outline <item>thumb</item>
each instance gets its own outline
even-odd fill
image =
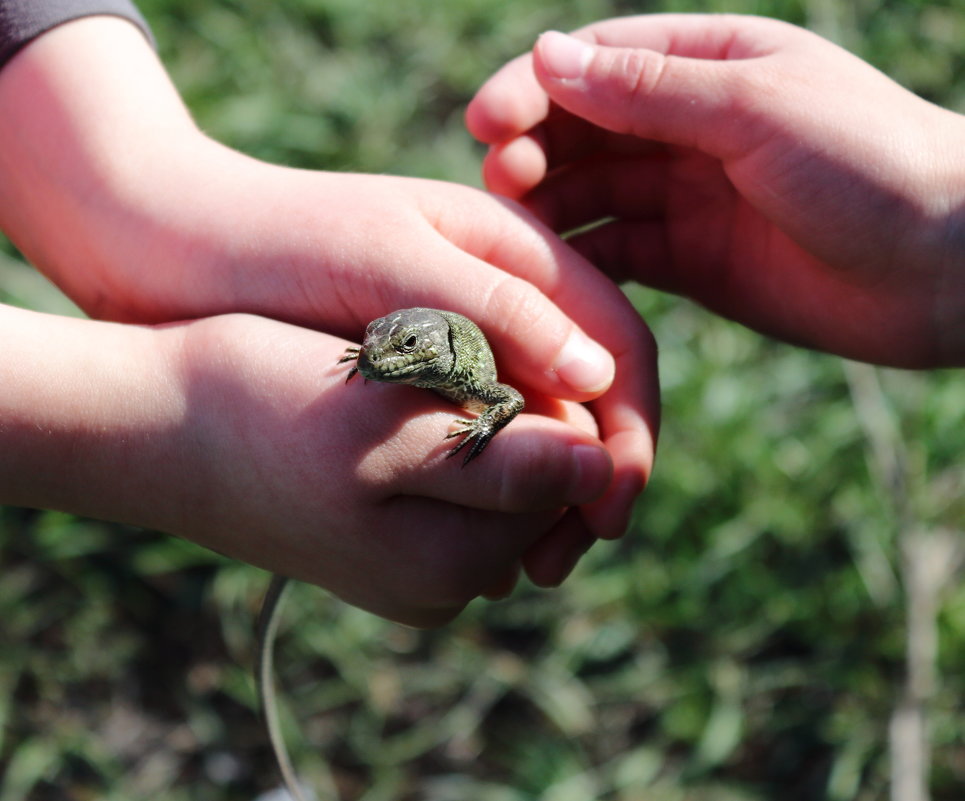
[[[608,130],[677,145],[695,147],[715,156],[734,155],[747,149],[746,119],[742,119],[740,97],[748,90],[746,74],[735,62],[674,56],[643,48],[606,47],[551,30],[540,36],[533,53],[534,72],[541,85],[553,101],[571,113]]]

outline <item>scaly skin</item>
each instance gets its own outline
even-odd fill
[[[451,457],[471,443],[463,459],[463,467],[481,453],[496,434],[524,408],[524,398],[515,388],[498,382],[494,358],[486,338],[475,323],[457,313],[423,308],[398,310],[367,325],[362,346],[348,348],[339,363],[355,361],[345,381],[359,373],[366,379],[391,383],[400,383],[430,389],[479,416],[472,419],[456,419],[460,427],[445,438],[464,437],[446,456]],[[264,600],[259,618],[259,645],[256,681],[262,713],[285,786],[295,801],[305,801],[280,732],[274,683],[273,648],[278,619],[277,612],[289,579],[275,575]]]
[[[406,384],[431,389],[450,400],[480,415],[472,420],[456,419],[461,427],[446,437],[466,436],[448,455],[453,456],[469,443],[473,442],[463,461],[464,465],[480,454],[499,430],[509,423],[524,407],[523,396],[512,387],[498,382],[493,354],[481,330],[468,318],[452,312],[421,308],[400,310],[369,323],[362,346],[349,348],[340,362],[356,361],[346,380],[358,373],[370,380]]]

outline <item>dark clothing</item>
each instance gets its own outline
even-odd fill
[[[24,46],[41,34],[60,24],[85,16],[108,14],[125,18],[139,26],[153,45],[153,40],[148,25],[130,0],[0,0],[0,68]]]

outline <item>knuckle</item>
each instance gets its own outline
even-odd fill
[[[559,458],[560,454],[556,443],[546,437],[531,437],[524,440],[521,447],[514,449],[513,458],[507,460],[499,474],[498,503],[502,511],[516,514],[551,511],[566,505],[572,482],[569,460]]]
[[[543,340],[549,335],[558,335],[562,344],[565,334],[558,314],[554,314],[554,308],[543,293],[526,280],[513,276],[506,275],[493,285],[485,304],[487,318],[499,322],[501,334],[507,335],[511,332],[514,340],[524,342]]]
[[[668,61],[663,55],[649,51],[633,48],[619,50],[610,67],[611,73],[620,88],[620,95],[623,99],[623,119],[633,120],[641,104],[656,92],[664,76]]]

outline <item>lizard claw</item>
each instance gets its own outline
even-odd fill
[[[357,361],[360,353],[360,347],[356,346],[349,346],[346,350],[342,357],[338,359],[337,364],[341,364],[351,361]],[[346,383],[359,371],[357,366],[352,366],[346,378]]]
[[[359,356],[361,349],[359,346],[349,346],[345,351],[341,358],[338,359],[337,363],[341,364],[350,361],[357,360]]]
[[[494,433],[489,425],[480,417],[473,420],[455,419],[456,423],[460,424],[460,428],[447,434],[445,438],[449,439],[459,436],[464,436],[464,439],[448,452],[446,459],[454,456],[467,445],[471,443],[471,447],[464,457],[463,466],[467,465],[470,461],[482,453],[493,437]]]
[[[471,320],[455,313],[423,308],[402,309],[373,321],[367,326],[363,345],[346,347],[338,363],[355,362],[348,371],[346,382],[359,372],[365,379],[410,385],[434,390],[440,395],[479,416],[473,419],[456,419],[457,428],[445,438],[463,438],[448,452],[447,459],[464,450],[463,467],[481,454],[495,435],[524,409],[524,396],[511,386],[498,383],[493,355],[483,333]]]

